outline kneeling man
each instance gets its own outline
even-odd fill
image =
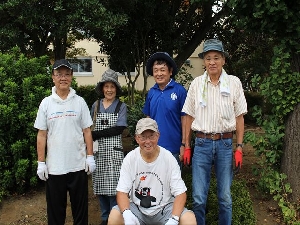
[[[186,198],[186,187],[184,182],[181,177],[181,171],[176,160],[170,152],[157,144],[160,135],[156,121],[150,118],[144,118],[139,120],[136,126],[135,139],[140,146],[128,153],[123,162],[120,173],[120,176],[117,188],[117,205],[112,209],[108,220],[109,225],[123,224],[128,225],[151,224],[164,225],[176,225],[180,224],[189,225],[196,225],[196,220],[193,212],[185,208]]]

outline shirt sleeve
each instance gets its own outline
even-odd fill
[[[43,99],[39,106],[39,107],[35,121],[34,126],[34,128],[41,130],[48,130],[47,123],[47,116],[45,108],[45,106],[47,103],[46,97],[45,99]]]
[[[179,166],[178,163],[173,155],[172,156],[171,154],[172,158],[170,158],[171,170],[171,175],[170,188],[172,195],[176,197],[176,196],[181,194],[185,192],[186,192],[187,189],[183,180],[181,176],[181,171]]]
[[[182,111],[183,106],[185,102],[185,100],[187,96],[187,92],[185,88],[183,86],[181,89],[180,102],[180,106],[181,116],[182,116],[186,115],[186,113]]]
[[[150,100],[149,95],[151,94],[151,90],[152,90],[151,88],[148,92],[148,93],[145,100],[144,106],[142,110],[142,111],[146,116],[150,116]]]
[[[237,77],[235,77],[236,89],[237,90],[236,93],[235,97],[234,106],[235,115],[236,117],[243,114],[243,115],[247,113],[247,104],[243,89],[242,84],[239,78]]]
[[[195,110],[196,106],[195,101],[196,89],[195,91],[196,83],[197,78],[192,81],[192,82],[187,93],[187,96],[184,103],[182,111],[191,116],[194,118],[195,118]]]
[[[93,117],[96,104],[97,101],[95,101],[92,106],[90,112],[91,117]],[[100,103],[99,102],[99,104],[100,104]]]
[[[91,115],[88,107],[85,101],[82,97],[80,97],[81,99],[82,113],[81,124],[81,128],[84,129],[90,127],[93,123]]]
[[[121,167],[119,180],[118,183],[116,190],[121,192],[128,193],[129,193],[132,188],[133,183],[134,181],[134,177],[131,175],[134,174],[134,170],[130,167],[136,163],[131,162],[131,159],[134,158],[135,154],[134,154],[136,150],[132,150],[132,151],[128,153],[124,159]]]
[[[116,126],[126,126],[127,128],[127,107],[125,103],[122,103],[121,108],[120,106],[120,110],[118,114],[118,118],[116,124]]]

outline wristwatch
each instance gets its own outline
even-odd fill
[[[177,220],[175,221],[179,222],[179,217],[175,215],[172,215],[172,219]]]
[[[243,143],[239,144],[240,143],[236,144],[236,147],[239,147],[243,148],[244,144]]]

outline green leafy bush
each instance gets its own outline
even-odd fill
[[[241,181],[234,180],[231,188],[232,200],[232,225],[255,225],[256,223],[255,214],[253,208],[253,204],[246,186],[245,182]],[[215,177],[211,179],[210,186],[207,203],[206,223],[210,225],[218,225],[218,206],[216,181]],[[193,198],[192,197],[192,175],[190,169],[184,168],[183,171],[183,178],[188,189],[187,194],[187,201],[186,206],[188,209],[192,209]]]
[[[135,103],[134,105],[130,105],[129,102],[128,96],[124,97],[124,96],[120,98],[121,100],[127,104],[128,111],[127,116],[128,129],[129,133],[132,138],[132,145],[134,148],[137,144],[135,141],[134,136],[135,132],[135,128],[137,121],[145,116],[142,111],[143,106],[145,101],[140,91],[135,91],[134,95]]]
[[[0,203],[3,196],[16,191],[20,193],[25,191],[29,186],[37,184],[36,167],[36,131],[33,127],[38,107],[42,99],[51,93],[51,88],[53,84],[50,74],[49,67],[49,61],[47,57],[36,58],[28,59],[15,48],[8,54],[0,54],[0,114],[1,118],[0,123],[0,196]]]
[[[92,109],[91,108],[93,104],[100,96],[96,93],[95,88],[96,85],[83,85],[81,86],[76,87],[78,88],[73,88],[76,90],[76,94],[77,94],[85,99],[86,102],[90,109]]]
[[[258,92],[251,92],[247,91],[245,92],[244,92],[247,104],[248,113],[244,116],[245,122],[245,123],[250,124],[255,124],[256,122],[256,118],[251,114],[253,114],[253,110],[254,106],[262,107],[264,105],[264,101],[262,95]]]
[[[281,156],[288,157],[283,155],[285,148],[285,140],[286,118],[295,110],[295,106],[300,103],[300,94],[299,83],[300,75],[299,71],[293,71],[291,64],[295,56],[290,54],[291,50],[290,41],[282,40],[282,42],[273,48],[274,54],[270,68],[270,72],[268,76],[264,77],[256,76],[252,79],[253,85],[256,84],[261,94],[269,105],[262,107],[257,106],[253,107],[253,116],[257,121],[256,123],[261,127],[263,132],[258,134],[251,132],[245,132],[245,143],[249,143],[255,148],[255,153],[258,157],[257,165],[254,171],[258,178],[257,186],[263,193],[267,193],[273,195],[273,199],[277,201],[282,213],[283,219],[286,224],[294,224],[299,225],[299,201],[291,201],[290,197],[293,192],[291,185],[287,182],[292,178],[287,179],[289,174],[285,175],[280,169],[284,160]],[[268,107],[268,113],[264,113]]]

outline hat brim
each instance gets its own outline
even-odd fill
[[[150,130],[154,132],[159,132],[157,129],[148,127],[144,127],[146,128],[142,128],[138,130],[135,134],[139,135],[143,133],[145,131]]]
[[[53,67],[53,70],[55,70],[61,67],[67,67],[67,68],[72,70],[74,69],[70,66],[65,64],[59,64],[61,65],[57,65],[56,67]]]
[[[204,52],[204,51],[198,54],[198,57],[202,59],[204,59],[204,54],[210,51],[216,51],[221,53],[224,54],[225,57],[228,57],[229,56],[228,52],[219,51],[215,49],[211,48],[213,49],[209,49]]]
[[[149,75],[153,76],[153,72],[152,68],[155,61],[159,59],[160,59],[164,60],[168,62],[172,68],[172,76],[170,77],[174,77],[178,72],[177,66],[173,59],[164,53],[163,52],[159,52],[154,54],[148,59],[146,66],[146,71]]]
[[[120,95],[122,93],[122,89],[119,83],[114,80],[114,79],[107,78],[105,79],[107,80],[98,82],[95,88],[95,90],[98,94],[102,95],[100,94],[103,94],[103,89],[102,91],[104,83],[108,82],[112,82],[116,85],[117,89],[117,95]]]

